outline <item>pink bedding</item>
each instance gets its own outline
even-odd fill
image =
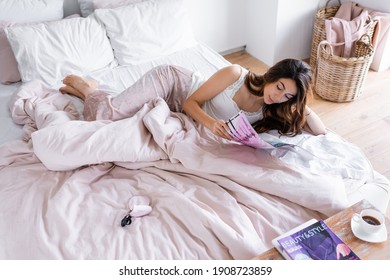
[[[80,122],[77,109],[68,97],[52,90],[39,82],[31,82],[20,87],[9,103],[14,121],[25,126],[25,139],[0,146],[0,176],[1,180],[0,231],[2,235],[0,242],[0,258],[13,259],[245,259],[254,257],[272,246],[271,240],[287,230],[312,218],[320,219],[338,212],[350,204],[347,195],[353,186],[346,179],[360,184],[371,179],[372,171],[363,159],[358,158],[349,166],[344,165],[336,170],[335,163],[325,172],[318,172],[314,165],[292,164],[267,152],[217,139],[183,114],[170,112],[164,101],[157,99],[145,105],[134,117],[115,122],[106,121]],[[121,220],[128,213],[127,204],[130,197],[141,195],[150,198],[152,211],[149,215],[134,219],[131,225],[121,228]]]

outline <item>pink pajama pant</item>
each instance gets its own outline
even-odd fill
[[[182,110],[182,103],[187,98],[191,85],[193,72],[182,67],[167,65],[162,65],[154,68],[145,74],[131,86],[118,95],[114,97],[102,91],[97,90],[87,96],[84,105],[84,119],[88,121],[99,120],[112,120],[114,121],[126,118],[134,115],[145,103],[158,97],[163,98],[167,103],[169,107],[172,111],[179,112]]]

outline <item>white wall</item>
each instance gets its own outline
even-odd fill
[[[224,52],[245,46],[248,52],[269,65],[287,57],[303,59],[310,57],[313,24],[316,11],[325,5],[328,0],[185,0],[187,5],[194,32],[197,39],[219,52]],[[390,0],[353,0],[361,5],[385,12],[390,12]],[[79,13],[78,0],[65,0],[64,10],[65,14]],[[386,68],[390,67],[390,37],[389,35],[385,54],[389,53],[385,59],[389,64]],[[331,0],[330,5],[338,5],[338,0]]]
[[[354,2],[358,3],[363,6],[367,7],[380,11],[388,13],[390,13],[390,0],[354,0]]]
[[[312,30],[314,23],[314,18],[315,12],[321,4],[322,0],[275,0],[271,1],[265,0],[248,0],[247,9],[247,42],[246,46],[248,52],[268,65],[272,65],[278,61],[285,58],[306,58],[310,56],[311,48]]]
[[[314,14],[318,6],[318,0],[293,0],[295,1],[287,0],[279,0],[277,18],[277,32],[275,48],[275,53],[272,64],[284,58],[306,58],[310,56],[311,49],[312,33],[314,22]]]
[[[258,58],[268,65],[272,64],[273,59],[275,55],[275,48],[277,33],[277,17],[278,1],[272,0],[273,1],[265,0],[247,0],[246,5],[246,28],[245,33],[246,41],[246,49],[249,53]]]
[[[194,31],[195,37],[200,41],[206,44],[218,52],[222,52],[241,47],[245,45],[245,22],[246,0],[185,0]],[[77,0],[65,0],[64,5],[64,11],[65,15],[76,13],[80,13],[79,6]]]
[[[218,52],[222,52],[244,46],[245,44],[245,14],[246,10],[245,6],[246,0],[186,0],[195,36],[198,40],[208,45]]]

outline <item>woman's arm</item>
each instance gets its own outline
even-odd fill
[[[306,119],[306,123],[304,129],[315,135],[326,134],[326,128],[324,124],[317,114],[311,109],[307,106],[306,105],[305,113]]]
[[[242,70],[240,66],[232,65],[221,69],[214,74],[197,90],[183,103],[183,108],[184,112],[195,120],[195,121],[204,125],[216,135],[228,139],[232,139],[228,132],[228,127],[224,120],[216,120],[208,114],[202,109],[202,105],[206,102],[219,94],[240,77]]]

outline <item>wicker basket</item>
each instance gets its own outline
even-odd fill
[[[314,69],[317,67],[317,58],[318,46],[320,42],[326,40],[325,21],[330,18],[335,16],[341,4],[340,0],[338,0],[339,5],[335,6],[328,6],[331,0],[327,0],[325,7],[318,10],[315,16],[313,31],[312,44],[311,48],[310,63],[311,68]],[[375,29],[375,24],[372,22],[367,31],[367,33],[372,40]]]
[[[362,57],[366,56],[368,52],[373,52],[374,50],[371,38],[368,34],[364,34],[356,43],[355,45],[354,56],[357,57]]]
[[[319,43],[325,40],[326,40],[325,21],[325,20],[335,16],[341,4],[340,0],[338,6],[328,6],[330,0],[328,0],[324,8],[319,9],[316,14],[314,23],[313,32],[310,61],[310,65],[312,69],[315,69],[317,61],[317,52]]]
[[[348,102],[357,99],[361,94],[373,56],[373,47],[371,42],[371,38],[368,34],[364,34],[356,43],[355,54],[360,55],[357,57],[346,58],[333,55],[333,54],[331,45],[325,41],[321,42],[318,47],[318,66],[316,70],[315,85],[315,92],[321,97],[327,100],[335,102]],[[369,39],[367,44],[367,38]]]

